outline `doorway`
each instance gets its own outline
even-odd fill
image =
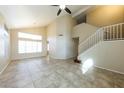
[[[78,55],[78,51],[79,41],[79,37],[75,37],[77,38],[73,38],[74,43],[74,47],[75,59],[77,59]]]

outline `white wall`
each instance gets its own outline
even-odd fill
[[[74,49],[73,47],[74,43],[72,39],[72,30],[75,24],[75,22],[73,18],[69,15],[64,15],[66,16],[63,16],[57,19],[49,25],[47,30],[48,32],[48,38],[50,45],[50,56],[58,59],[66,59],[74,57],[75,53],[74,55]],[[63,36],[60,36],[61,35]]]
[[[47,30],[47,37],[49,44],[49,55],[54,58],[55,57],[57,56],[56,45],[56,36],[57,36],[56,32],[57,34],[56,29],[57,28],[56,24],[57,26],[56,22],[52,22],[52,23],[48,25]]]
[[[123,57],[124,53],[124,40],[117,40],[115,41],[106,41],[98,43],[97,45],[89,49],[83,53],[79,55],[79,59],[83,60],[81,61],[83,62],[88,59],[93,59],[95,66],[111,70],[117,72],[124,73],[124,55]]]
[[[73,29],[72,37],[75,38],[75,37],[79,37],[79,44],[85,40],[91,35],[96,32],[96,31],[98,28],[89,24],[85,23],[81,23],[83,24],[76,25]]]
[[[2,71],[6,68],[10,61],[10,38],[9,31],[6,31],[4,27],[4,19],[0,14],[0,73],[2,73]]]
[[[47,52],[47,41],[46,32],[46,28],[44,27],[40,27],[36,28],[26,28],[22,29],[24,28],[20,29],[11,29],[11,60],[14,60],[28,58],[37,57],[46,56]],[[19,54],[18,51],[18,32],[23,32],[39,35],[41,35],[43,40],[42,41],[42,45],[43,51],[40,53],[33,53]]]

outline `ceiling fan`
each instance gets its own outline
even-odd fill
[[[51,5],[54,6],[59,7],[59,9],[57,13],[57,16],[59,16],[62,10],[64,10],[68,13],[71,14],[71,13],[70,9],[65,6],[67,5]]]

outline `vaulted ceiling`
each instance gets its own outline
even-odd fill
[[[0,8],[0,12],[5,18],[7,26],[11,29],[12,28],[19,28],[30,27],[45,26],[57,18],[57,16],[57,15],[56,15],[59,8],[60,7],[56,7],[48,5],[25,5],[27,6],[23,5],[1,5]],[[88,7],[84,5],[68,5],[67,7],[72,11],[72,15],[73,15],[79,11],[80,9]],[[64,11],[63,10],[60,16],[58,16],[59,17],[63,15],[68,14]]]

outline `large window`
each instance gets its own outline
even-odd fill
[[[19,32],[18,35],[19,38],[22,38],[34,40],[42,40],[42,37],[40,35],[36,35],[25,33]]]
[[[19,40],[18,43],[18,52],[21,53],[33,53],[42,52],[42,37],[39,35],[34,35],[26,33],[19,32],[18,35]]]

